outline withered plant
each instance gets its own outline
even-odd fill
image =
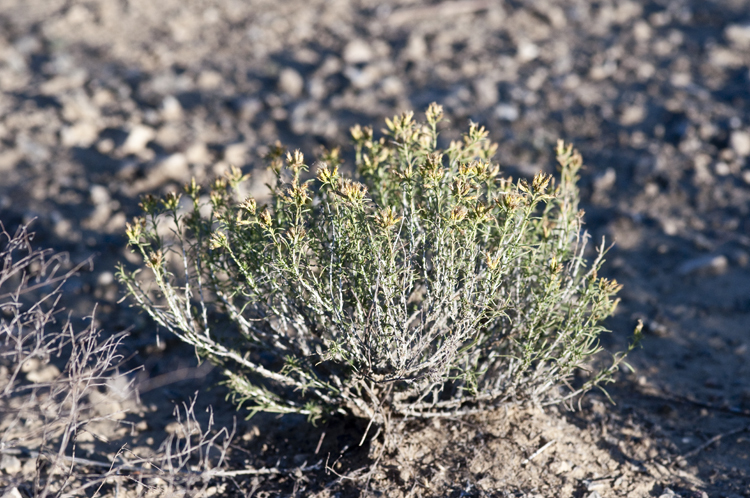
[[[24,225],[11,235],[0,222],[0,451],[5,471],[0,477],[0,487],[9,496],[58,497],[117,495],[122,488],[153,492],[161,495],[205,496],[208,485],[222,480],[228,446],[233,434],[227,429],[216,430],[211,419],[207,428],[202,428],[195,417],[193,402],[175,410],[179,429],[168,437],[152,457],[140,457],[121,445],[114,456],[97,454],[82,459],[77,440],[85,432],[104,442],[108,438],[95,429],[96,422],[122,419],[122,413],[101,412],[91,396],[93,392],[107,389],[114,382],[129,384],[119,348],[126,336],[124,332],[106,336],[96,328],[93,313],[88,326],[77,332],[71,318],[60,305],[68,281],[83,265],[72,266],[66,254],[32,247],[33,234]]]

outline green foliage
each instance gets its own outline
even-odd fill
[[[267,158],[276,178],[268,206],[237,198],[238,185],[246,178],[237,169],[215,182],[207,198],[194,182],[184,188],[190,203],[173,194],[160,201],[147,197],[142,204],[146,214],[127,227],[130,245],[141,254],[154,279],[156,292],[151,292],[136,275],[121,268],[120,277],[137,303],[162,325],[196,347],[197,353],[223,366],[236,401],[254,411],[306,414],[312,419],[337,410],[385,423],[391,415],[431,417],[482,411],[509,402],[553,403],[571,399],[596,385],[611,381],[625,354],[617,353],[611,367],[590,374],[580,388],[570,388],[570,379],[598,352],[603,320],[614,311],[619,284],[597,276],[605,251],[603,244],[592,262],[583,258],[587,235],[582,231],[576,183],[582,163],[579,153],[558,142],[559,182],[541,172],[530,183],[502,177],[492,157],[496,149],[484,128],[472,124],[467,134],[444,150],[436,148],[442,108],[433,103],[426,112],[426,123],[417,123],[411,112],[386,120],[385,136],[375,140],[372,129],[356,126],[351,130],[356,152],[356,180],[341,174],[338,150],[326,151],[310,177],[302,154],[274,146]],[[172,235],[165,238],[159,224],[171,223]]]

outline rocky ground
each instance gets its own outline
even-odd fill
[[[616,242],[606,267],[625,286],[605,346],[621,350],[639,317],[646,323],[647,338],[630,359],[636,373],[624,373],[610,392],[616,406],[597,393],[585,397],[578,412],[505,410],[488,417],[413,426],[367,487],[380,496],[697,496],[726,497],[750,496],[750,43],[750,4],[745,0],[462,0],[441,2],[352,0],[159,0],[0,0],[0,220],[9,229],[34,219],[35,244],[69,252],[74,263],[93,257],[93,266],[68,281],[63,304],[77,316],[87,316],[97,302],[97,325],[108,333],[129,330],[124,349],[131,363],[146,367],[132,376],[141,396],[121,392],[118,406],[130,409],[128,431],[117,422],[97,428],[106,439],[80,444],[88,459],[105,461],[127,442],[131,448],[155,449],[174,426],[171,408],[200,391],[198,406],[213,405],[219,424],[233,423],[222,389],[207,389],[218,374],[196,364],[188,349],[157,333],[151,321],[129,308],[114,277],[116,262],[139,263],[125,248],[124,223],[139,212],[139,195],[173,190],[192,177],[204,183],[234,164],[253,174],[253,190],[260,191],[265,180],[260,157],[276,138],[311,155],[319,145],[346,145],[348,127],[356,123],[380,125],[384,117],[439,101],[458,131],[471,120],[486,125],[500,146],[497,158],[507,175],[530,176],[540,170],[553,172],[552,149],[558,137],[575,143],[588,163],[581,182],[588,229],[598,241],[603,235]],[[363,487],[335,475],[367,464],[367,448],[357,448],[359,429],[338,421],[312,429],[296,418],[257,417],[245,422],[240,416],[227,470],[274,468],[287,472],[235,476],[214,482],[209,493],[249,496],[359,496]],[[1,481],[20,483],[30,468],[22,458],[3,457]]]

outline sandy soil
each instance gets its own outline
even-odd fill
[[[229,424],[239,416],[228,469],[267,468],[292,469],[286,473],[232,477],[211,487],[213,494],[250,496],[523,496],[627,496],[750,497],[750,6],[746,0],[464,0],[439,2],[352,0],[159,0],[0,0],[0,220],[9,228],[34,219],[35,243],[70,253],[74,262],[94,255],[94,268],[69,281],[64,305],[82,318],[98,303],[97,321],[107,333],[130,329],[124,352],[145,369],[134,375],[141,394],[119,393],[119,406],[128,408],[132,430],[113,423],[96,428],[110,442],[93,441],[81,447],[87,458],[104,461],[126,442],[131,448],[156,449],[170,430],[172,408],[199,391],[199,407],[213,405],[218,423]],[[125,248],[124,222],[138,213],[138,195],[174,189],[192,176],[205,182],[234,163],[253,173],[257,188],[264,182],[259,157],[274,139],[311,154],[317,146],[347,144],[346,131],[356,122],[380,125],[383,118],[409,108],[422,109],[433,100],[443,104],[457,131],[471,120],[486,125],[501,145],[497,158],[506,172],[517,177],[553,170],[552,147],[558,137],[577,144],[588,164],[582,182],[588,229],[597,241],[604,235],[617,244],[608,257],[607,272],[625,285],[606,348],[621,350],[639,317],[646,323],[647,338],[630,359],[636,373],[625,373],[609,391],[616,405],[597,392],[584,398],[579,411],[509,409],[480,418],[409,425],[397,452],[386,456],[379,472],[366,486],[336,477],[364,466],[374,448],[357,446],[362,429],[351,421],[334,420],[315,428],[294,417],[258,416],[247,422],[227,404],[221,388],[208,389],[219,374],[195,363],[190,351],[162,333],[157,345],[155,326],[125,303],[113,275],[116,262],[138,263]],[[25,468],[5,459],[0,484],[20,481]]]

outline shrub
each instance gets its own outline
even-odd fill
[[[341,173],[339,150],[324,151],[312,179],[302,154],[274,146],[267,158],[276,178],[268,205],[259,205],[254,198],[238,199],[238,187],[245,178],[238,169],[216,182],[206,198],[194,181],[185,187],[186,199],[171,193],[163,199],[144,198],[144,213],[127,230],[130,246],[141,254],[156,284],[156,293],[134,274],[120,267],[120,277],[135,300],[158,323],[195,347],[198,354],[223,366],[235,401],[255,412],[302,413],[313,419],[337,411],[386,423],[391,415],[429,417],[479,412],[510,402],[554,403],[569,400],[595,386],[611,381],[625,354],[616,353],[611,366],[591,373],[573,388],[570,381],[600,348],[598,338],[616,305],[617,282],[596,276],[606,251],[603,242],[592,262],[583,257],[586,243],[576,185],[582,157],[570,147],[558,142],[559,182],[542,172],[530,182],[502,177],[491,159],[497,147],[482,127],[472,124],[467,134],[442,151],[437,145],[442,108],[433,103],[426,112],[426,123],[416,123],[411,112],[387,120],[383,138],[375,139],[371,128],[352,127],[356,159],[355,180]]]

